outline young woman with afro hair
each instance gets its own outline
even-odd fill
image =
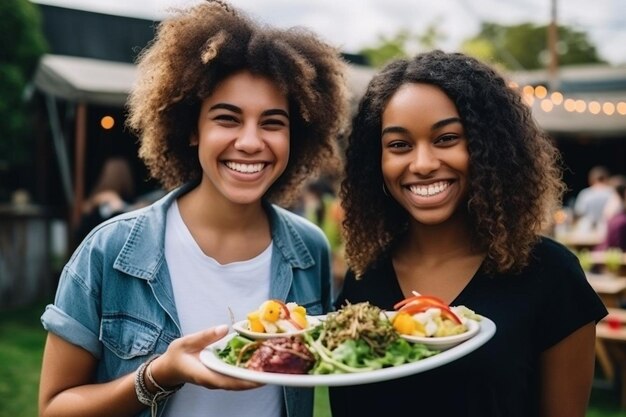
[[[266,300],[277,299],[302,305],[310,315],[323,314],[332,308],[329,242],[317,226],[277,205],[291,202],[300,187],[326,164],[338,161],[335,143],[346,122],[349,105],[344,77],[345,65],[338,51],[307,30],[294,28],[283,30],[262,25],[222,1],[207,1],[176,13],[159,25],[155,39],[138,58],[138,79],[128,101],[128,126],[140,137],[140,156],[152,174],[169,193],[151,206],[115,217],[96,227],[82,242],[64,268],[54,303],[47,307],[41,319],[48,334],[43,360],[40,390],[40,416],[186,416],[311,417],[313,408],[313,389],[260,385],[210,371],[198,359],[203,348],[226,335],[231,312],[238,321]]]
[[[542,235],[543,226],[560,201],[563,188],[558,153],[548,137],[535,125],[530,110],[518,93],[494,69],[464,54],[435,51],[391,63],[372,79],[353,120],[347,151],[346,175],[340,192],[345,211],[345,248],[349,269],[335,306],[367,301],[387,311],[414,292],[438,297],[451,306],[464,305],[496,323],[496,333],[486,344],[464,357],[443,366],[405,378],[371,384],[330,388],[333,417],[360,415],[396,415],[409,408],[421,415],[496,417],[584,417],[594,370],[595,324],[607,311],[589,284],[575,256],[562,245]]]

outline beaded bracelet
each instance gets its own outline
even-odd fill
[[[151,408],[151,415],[155,417],[159,402],[169,397],[179,390],[185,384],[181,384],[171,389],[165,389],[158,384],[157,384],[152,375],[150,365],[159,356],[158,354],[153,356],[139,366],[136,372],[135,379],[135,389],[138,400],[143,404]],[[158,391],[153,394],[147,388],[145,381],[145,376],[147,375],[150,381]]]

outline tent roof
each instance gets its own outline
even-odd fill
[[[136,74],[136,67],[132,64],[78,57],[47,54],[42,57],[34,77],[35,86],[43,92],[71,101],[102,105],[121,106],[125,104],[129,92],[134,82]]]

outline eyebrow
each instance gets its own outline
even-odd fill
[[[209,108],[209,111],[220,109],[224,109],[239,114],[243,114],[242,109],[234,105],[226,103],[217,103]],[[278,115],[283,116],[289,120],[289,114],[285,110],[281,109],[269,109],[262,112],[261,115],[264,116]]]
[[[461,119],[458,117],[453,117],[441,120],[433,124],[431,128],[431,132],[435,130],[453,123],[461,123]],[[408,131],[406,128],[399,126],[390,126],[383,129],[381,133],[381,137],[388,133],[405,133]]]
[[[462,123],[460,118],[458,117],[450,117],[452,118],[444,119],[433,124],[431,128],[431,130],[435,130],[453,123]]]

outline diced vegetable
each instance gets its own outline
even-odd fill
[[[279,303],[274,300],[268,300],[263,303],[259,309],[260,318],[269,322],[274,323],[280,318],[280,314],[282,307]]]
[[[249,324],[249,329],[254,332],[264,333],[265,329],[260,319],[258,311],[255,311],[248,314],[247,317]]]

